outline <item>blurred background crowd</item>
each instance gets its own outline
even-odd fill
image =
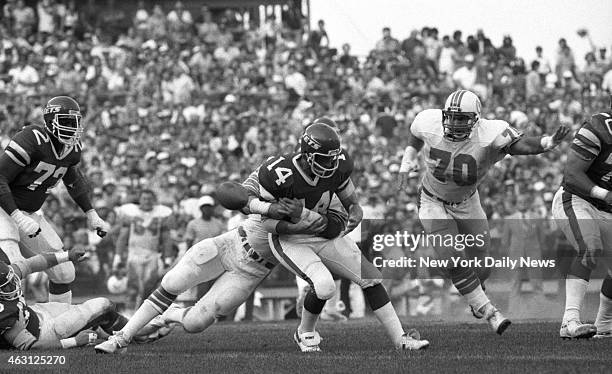
[[[193,2],[141,2],[38,0],[4,0],[0,25],[0,139],[3,145],[25,124],[42,122],[42,107],[52,95],[66,94],[76,98],[82,106],[85,127],[83,168],[92,183],[95,205],[103,218],[115,224],[117,206],[136,201],[143,187],[155,191],[157,202],[173,209],[172,239],[177,252],[184,246],[188,222],[199,215],[198,198],[212,194],[217,183],[229,180],[242,181],[266,156],[293,151],[303,127],[316,117],[329,116],[338,123],[343,142],[355,162],[354,180],[368,218],[383,218],[391,225],[401,227],[416,214],[417,176],[408,190],[397,193],[395,180],[409,127],[416,114],[423,109],[440,107],[451,90],[462,88],[476,91],[483,101],[483,117],[504,119],[527,135],[552,134],[561,123],[577,128],[587,116],[607,107],[612,84],[612,56],[604,46],[593,45],[587,29],[577,31],[593,50],[584,56],[575,56],[565,39],[539,47],[529,56],[517,56],[511,35],[491,41],[484,30],[468,36],[457,30],[451,35],[440,35],[436,27],[424,27],[407,35],[396,35],[388,28],[382,29],[381,37],[367,56],[353,56],[349,42],[340,49],[331,48],[324,20],[309,23],[298,0],[274,13],[253,8],[208,8]],[[528,197],[534,217],[548,218],[553,195],[559,185],[567,142],[557,150],[535,157],[506,158],[497,164],[479,190],[488,217],[496,220],[514,213],[517,196]],[[107,279],[113,269],[114,235],[100,241],[84,230],[84,219],[60,185],[43,209],[68,247],[81,244],[91,249],[93,258],[78,274],[93,279]],[[556,50],[556,60],[547,60],[542,49]],[[503,229],[492,229],[493,239],[501,242]],[[543,240],[549,250],[559,245],[556,240]],[[216,214],[226,222],[229,213],[218,208]],[[545,234],[557,238],[551,227]]]

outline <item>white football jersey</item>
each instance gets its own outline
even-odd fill
[[[151,211],[143,211],[137,204],[126,204],[121,206],[117,209],[118,217],[124,222],[130,222],[130,234],[128,244],[128,255],[134,255],[147,254],[151,252],[158,252],[160,243],[160,239],[162,220],[168,217],[172,214],[172,210],[168,207],[161,205],[155,205]]]
[[[521,135],[518,131],[510,126],[506,121],[481,119],[476,123],[469,138],[464,141],[454,142],[444,137],[444,129],[442,123],[442,109],[427,109],[417,115],[410,129],[412,134],[424,142],[424,146],[422,150],[426,166],[421,186],[440,199],[451,202],[462,202],[473,194],[491,166],[507,155],[506,147],[514,143]]]

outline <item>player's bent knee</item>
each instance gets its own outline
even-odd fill
[[[327,300],[331,299],[334,295],[336,290],[336,286],[334,281],[330,274],[329,279],[321,277],[317,277],[313,279],[311,279],[313,283],[314,291],[317,297],[322,300]]]
[[[187,280],[185,276],[184,272],[182,272],[180,267],[176,266],[169,271],[169,272],[165,274],[161,281],[161,286],[167,291],[172,294],[176,295],[180,294],[188,289],[185,285]]]
[[[183,327],[186,332],[191,333],[199,333],[205,330],[215,322],[217,318],[217,312],[218,306],[215,304],[211,305],[207,305],[199,308],[192,307],[185,315],[182,322]]]

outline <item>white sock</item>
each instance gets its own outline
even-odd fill
[[[401,323],[395,311],[391,302],[389,302],[378,309],[373,311],[376,317],[384,327],[386,333],[391,340],[395,347],[399,347],[401,344],[402,336],[404,335],[404,331]]]
[[[464,295],[463,295],[466,299],[468,303],[475,311],[479,311],[485,304],[491,303],[489,299],[480,285],[472,291]]]
[[[121,331],[123,332],[125,338],[129,340],[134,336],[149,322],[155,317],[160,314],[151,301],[145,300],[138,310],[134,314],[129,320],[127,324],[123,327]]]
[[[565,310],[563,318],[564,323],[572,320],[576,320],[580,321],[580,312],[584,299],[588,283],[586,280],[569,276],[566,280],[566,297]]]
[[[49,293],[49,294],[48,298],[49,302],[55,302],[67,304],[71,304],[72,302],[72,294],[71,290],[61,294],[55,294]]]
[[[609,298],[601,293],[600,294],[600,301],[599,308],[595,324],[598,331],[608,331],[612,330],[612,299]]]
[[[314,332],[316,328],[316,324],[318,320],[319,314],[314,314],[303,308],[302,313],[301,322],[298,328],[298,333],[310,332]]]

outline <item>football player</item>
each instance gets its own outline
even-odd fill
[[[590,120],[585,122],[575,135],[567,158],[562,185],[555,195],[552,208],[553,216],[567,238],[577,251],[566,278],[566,297],[565,310],[560,331],[560,337],[565,339],[599,337],[612,337],[612,263],[609,251],[612,245],[612,180],[612,96],[611,107],[608,111],[593,115]],[[595,324],[586,324],[581,322],[580,313],[591,273],[598,263],[603,263],[608,273],[602,284],[600,296],[600,305]]]
[[[172,248],[168,221],[173,211],[165,206],[155,204],[156,196],[152,190],[145,189],[140,192],[139,204],[125,204],[118,208],[118,215],[121,223],[121,227],[117,241],[117,253],[122,259],[127,261],[128,277],[128,286],[131,303],[135,309],[139,307],[144,299],[154,290],[159,279],[158,275],[160,258],[160,252],[164,253],[167,260]]]
[[[447,98],[443,109],[428,109],[419,113],[412,123],[399,174],[399,188],[406,186],[411,172],[416,171],[419,165],[417,155],[422,150],[426,166],[420,189],[418,214],[426,233],[444,236],[462,234],[479,235],[485,244],[480,247],[473,246],[461,251],[441,246],[435,248],[441,258],[448,258],[452,256],[483,257],[488,253],[490,241],[488,223],[479,198],[477,187],[492,166],[507,155],[528,155],[546,152],[557,146],[567,134],[570,129],[561,125],[552,136],[525,137],[503,120],[488,120],[481,117],[481,103],[476,94],[466,90],[457,90]],[[485,318],[493,330],[501,335],[511,323],[492,304],[485,293],[482,284],[491,270],[487,268],[449,267],[447,273],[460,294],[465,297],[476,318]]]
[[[155,328],[171,327],[175,323],[181,323],[186,332],[195,333],[203,331],[221,317],[225,316],[242,304],[274,267],[277,263],[268,246],[267,232],[260,217],[251,215],[241,226],[219,236],[205,239],[192,246],[178,262],[162,279],[161,284],[143,303],[122,329],[94,348],[98,353],[124,353],[130,342],[137,337],[135,333],[145,335],[148,330],[150,337],[157,335]],[[173,302],[179,294],[201,283],[215,280],[209,290],[192,308],[178,308]],[[311,212],[304,209],[302,218],[305,223],[288,224],[287,231],[305,233],[320,229],[320,224],[309,218]],[[272,218],[286,217],[292,211],[279,202],[274,202],[265,214]],[[245,198],[241,208],[246,204],[247,190],[239,184],[237,187]]]
[[[32,306],[27,305],[22,293],[21,279],[32,273],[44,270],[59,264],[80,261],[85,253],[83,249],[74,249],[67,252],[58,252],[35,255],[8,265],[0,260],[0,335],[9,348],[15,348],[20,350],[41,349],[70,348],[94,343],[98,336],[94,331],[99,327],[109,335],[114,330],[120,329],[127,321],[124,317],[117,313],[112,302],[105,298],[95,298],[78,305],[72,305],[53,302],[36,304]]]
[[[0,255],[4,261],[12,263],[37,254],[63,251],[62,241],[39,211],[51,190],[55,186],[62,180],[72,198],[86,214],[90,228],[96,230],[99,236],[104,236],[109,229],[109,225],[99,217],[93,207],[89,197],[89,184],[78,167],[81,157],[82,147],[80,141],[83,132],[80,109],[76,101],[66,95],[51,98],[44,109],[44,126],[32,125],[26,126],[12,138],[5,150],[0,152],[0,247],[4,250]],[[46,270],[49,277],[49,301],[71,303],[71,293],[70,286],[76,276],[73,263],[66,262]]]
[[[288,221],[268,219],[264,222],[269,232],[269,245],[274,255],[282,265],[309,284],[310,291],[305,298],[300,323],[294,334],[294,340],[302,352],[319,352],[320,335],[316,330],[316,323],[326,302],[336,291],[335,282],[331,273],[347,278],[362,287],[366,299],[396,348],[407,349],[422,349],[429,345],[428,340],[421,340],[417,332],[406,334],[381,283],[381,274],[362,254],[355,242],[344,236],[359,224],[363,215],[351,178],[353,164],[349,156],[341,147],[335,123],[329,117],[316,120],[306,128],[300,140],[300,152],[270,158],[259,167],[249,189],[253,197],[249,203],[250,213],[265,213],[273,201],[281,200],[290,204],[294,216],[300,216],[300,209],[306,209],[323,218],[324,222],[320,230],[309,234],[294,235],[286,232]],[[342,216],[343,212],[329,207],[334,195],[338,197],[348,216],[348,224]]]

